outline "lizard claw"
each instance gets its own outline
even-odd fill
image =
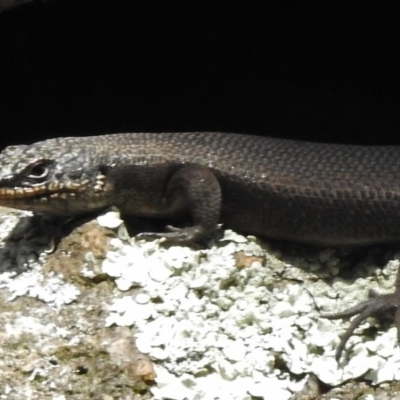
[[[337,319],[351,317],[357,315],[351,322],[345,333],[341,336],[340,343],[336,351],[335,359],[338,363],[347,342],[357,327],[367,318],[372,316],[376,316],[390,310],[396,310],[394,320],[397,330],[398,336],[398,340],[400,340],[400,289],[396,289],[394,293],[381,295],[373,290],[369,291],[368,299],[360,303],[341,312],[320,315],[324,318],[331,319]]]
[[[204,237],[205,233],[203,228],[196,226],[183,228],[179,228],[169,225],[165,227],[168,232],[144,232],[137,235],[138,238],[165,238],[169,242],[173,243],[186,244],[190,244],[194,243],[200,239]]]

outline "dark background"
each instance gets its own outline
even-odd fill
[[[203,130],[239,132],[329,142],[377,144],[399,144],[400,111],[399,90],[399,22],[396,2],[390,1],[372,3],[336,1],[296,2],[249,0],[242,1],[150,0],[139,1],[67,0],[29,1],[15,8],[12,0],[0,2],[0,147],[13,143],[33,142],[47,137],[133,131],[188,131]]]

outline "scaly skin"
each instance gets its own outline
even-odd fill
[[[29,210],[38,213],[71,216],[99,210],[111,205],[117,206],[124,214],[175,221],[190,220],[192,225],[182,229],[171,227],[162,236],[182,244],[200,240],[215,230],[218,223],[244,233],[291,241],[323,245],[366,245],[380,243],[400,242],[400,147],[368,147],[311,143],[235,134],[200,132],[185,133],[130,133],[87,137],[50,139],[27,146],[8,147],[0,155],[0,205]],[[354,311],[329,315],[331,319],[358,314],[357,323],[371,315],[389,308],[397,308],[400,303],[400,290],[397,285],[394,295],[373,296]],[[345,335],[338,350],[339,357],[349,336],[355,328],[354,323]],[[400,333],[400,314],[395,319]]]

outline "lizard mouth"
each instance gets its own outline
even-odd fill
[[[19,200],[17,199],[36,198],[45,198],[49,197],[75,195],[80,189],[80,185],[76,185],[76,188],[71,185],[64,185],[60,184],[56,185],[43,185],[31,187],[4,188],[0,188],[0,199],[12,199]]]
[[[89,179],[80,182],[52,183],[46,183],[23,187],[0,187],[0,200],[22,201],[26,199],[37,200],[41,200],[45,201],[50,198],[58,198],[65,199],[69,197],[73,197],[89,189],[98,194],[104,190],[105,184],[105,177],[103,174],[99,174],[96,178],[95,184],[92,186]]]

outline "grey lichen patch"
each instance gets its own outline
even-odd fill
[[[37,256],[16,271],[17,260],[22,259],[21,254],[28,254],[27,249],[41,250],[39,237],[31,235],[33,243],[29,239],[30,230],[20,231],[17,214],[11,214],[11,221],[0,224],[3,241],[1,245],[3,261],[12,256],[7,270],[0,275],[0,302],[2,310],[0,317],[1,330],[0,335],[0,396],[12,400],[27,398],[36,399],[66,399],[111,398],[138,399],[146,398],[148,382],[155,378],[151,361],[137,350],[131,329],[118,327],[106,328],[104,323],[107,308],[115,295],[115,284],[110,280],[89,283],[88,275],[97,277],[110,237],[116,235],[98,226],[95,222],[82,225],[60,241],[54,254],[38,251]],[[27,220],[23,222],[28,229],[32,222]],[[47,241],[46,228],[43,236]]]
[[[31,265],[37,265],[46,255],[54,250],[54,237],[59,229],[49,221],[46,224],[43,219],[39,217],[32,217],[29,212],[11,211],[10,214],[0,214],[0,272],[7,272],[11,274],[27,270]]]
[[[136,350],[132,335],[128,335],[123,328],[104,328],[104,301],[110,301],[111,292],[103,287],[98,290],[94,288],[89,295],[74,303],[60,309],[55,309],[42,302],[22,297],[10,303],[15,308],[2,313],[0,319],[3,329],[0,339],[0,393],[8,399],[25,399],[28,393],[32,393],[31,399],[50,399],[63,395],[71,399],[101,398],[107,393],[114,398],[138,399],[136,393],[145,391],[147,386],[145,382],[154,376],[150,361]]]

